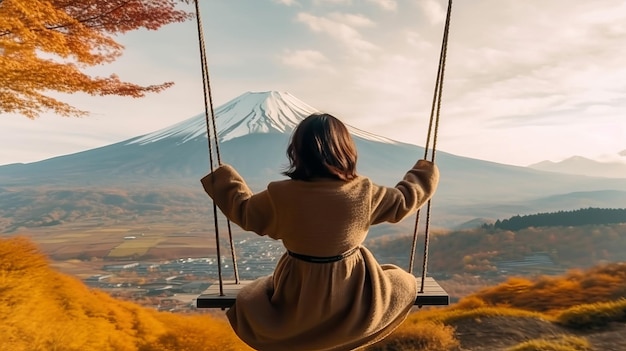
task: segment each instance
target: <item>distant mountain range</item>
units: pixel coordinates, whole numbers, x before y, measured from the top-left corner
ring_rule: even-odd
[[[207,201],[198,181],[210,169],[205,117],[201,114],[164,129],[98,148],[31,163],[0,166],[0,232],[21,225],[35,225],[39,217],[59,206],[60,193],[67,192],[65,207],[56,210],[73,214],[65,217],[66,222],[88,217],[90,205],[99,210],[99,216],[126,211],[141,216],[145,207],[166,209],[169,205],[207,207]],[[605,178],[563,174],[527,167],[513,166],[458,156],[438,150],[437,161],[443,177],[433,203],[433,225],[450,227],[478,218],[505,218],[512,215],[591,207],[624,207],[626,203],[626,178]],[[254,190],[263,189],[269,181],[283,178],[281,172],[287,164],[285,151],[292,131],[299,121],[318,110],[288,93],[272,91],[244,94],[217,108],[216,115],[221,160],[237,168]],[[349,126],[359,150],[358,172],[381,184],[393,186],[425,151],[422,147],[395,141]],[[108,192],[127,199],[111,200]],[[166,220],[167,210],[160,215]]]
[[[530,168],[546,171],[570,174],[583,175],[596,177],[619,178],[626,178],[626,149],[616,154],[624,158],[624,162],[602,162],[578,156],[571,157],[559,162],[545,161],[529,165]]]

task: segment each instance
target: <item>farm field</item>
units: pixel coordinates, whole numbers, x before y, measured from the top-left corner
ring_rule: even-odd
[[[126,223],[117,225],[95,226],[90,223],[83,223],[51,227],[31,228],[11,234],[11,236],[23,236],[32,240],[45,255],[49,257],[53,265],[65,273],[81,276],[97,271],[96,267],[100,267],[104,261],[132,261],[166,260],[182,257],[203,257],[215,255],[215,242],[213,232],[194,225],[168,225],[164,224],[150,225],[143,224],[134,226]]]

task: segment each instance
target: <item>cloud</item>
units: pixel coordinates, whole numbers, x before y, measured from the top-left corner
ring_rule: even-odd
[[[500,128],[507,126],[559,124],[570,123],[575,119],[592,118],[599,115],[616,116],[613,110],[602,106],[622,104],[626,101],[626,70],[621,62],[626,53],[626,32],[621,28],[626,20],[623,11],[618,11],[619,16],[610,9],[601,6],[572,3],[561,7],[530,6],[526,3],[509,2],[505,10],[496,12],[491,7],[494,2],[484,1],[464,9],[464,16],[452,24],[448,58],[446,94],[454,103],[456,111],[476,114],[475,119],[501,121],[491,124]],[[481,25],[470,19],[480,17]],[[559,14],[558,19],[548,14],[553,12]]]
[[[276,3],[288,6],[297,5],[301,5],[295,0],[272,0]]]
[[[416,143],[422,142],[420,134],[419,139],[414,135],[416,130],[422,130],[428,116],[430,105],[434,80],[424,79],[425,74],[420,74],[423,70],[423,63],[422,59],[399,54],[393,54],[379,57],[369,64],[352,67],[350,71],[353,82],[350,89],[351,93],[359,103],[343,114],[356,119],[350,121],[353,125],[368,130],[375,131],[381,135],[390,136],[398,140]]]
[[[406,43],[410,46],[420,51],[421,52],[425,51],[429,51],[433,49],[433,45],[432,41],[424,37],[421,33],[411,30],[406,30],[403,34]]]
[[[376,27],[376,23],[369,18],[359,14],[340,13],[336,12],[330,14],[329,17],[337,23],[342,23],[349,26],[356,27],[362,27],[360,28],[369,27]]]
[[[395,11],[397,8],[397,2],[394,0],[368,0],[368,1],[377,5],[381,8],[388,11]]]
[[[395,11],[397,8],[397,4],[396,0],[367,0],[367,1],[376,5],[384,10],[389,11]],[[350,0],[313,0],[313,5],[352,5],[354,1]]]
[[[330,63],[329,62],[328,58],[318,51],[314,50],[292,50],[286,49],[279,58],[282,63],[290,66],[298,68],[311,69],[317,69],[332,70],[332,68],[326,64]]]
[[[374,90],[380,95],[383,102],[387,96],[399,96],[406,97],[414,94],[423,89],[423,82],[417,74],[410,74],[420,72],[419,60],[401,55],[390,55],[382,58],[374,64],[364,67],[358,69],[355,80],[356,86]]]
[[[443,22],[446,16],[446,11],[443,7],[440,1],[432,0],[417,0],[417,3],[425,17],[431,24],[435,24]]]
[[[354,56],[359,56],[366,59],[369,58],[368,53],[379,49],[376,45],[364,39],[355,27],[371,27],[375,25],[373,21],[362,15],[344,14],[335,13],[331,14],[327,17],[315,16],[308,13],[300,13],[296,16],[298,21],[307,25],[310,30],[328,35],[337,41]]]
[[[313,3],[316,5],[330,4],[331,5],[347,5],[352,3],[352,1],[350,0],[313,0]]]

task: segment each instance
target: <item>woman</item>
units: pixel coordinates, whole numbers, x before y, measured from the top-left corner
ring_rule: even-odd
[[[416,280],[412,275],[394,265],[379,265],[370,251],[362,246],[371,225],[383,222],[397,222],[413,213],[433,195],[438,184],[439,174],[436,165],[420,159],[394,188],[379,186],[356,173],[357,152],[354,142],[345,125],[330,114],[313,114],[302,121],[295,130],[287,150],[290,165],[285,173],[290,179],[270,183],[265,191],[253,194],[243,179],[231,166],[223,165],[201,180],[205,190],[229,219],[244,229],[282,241],[287,251],[280,259],[272,276],[260,278],[240,289],[235,305],[226,312],[233,329],[242,340],[257,350],[350,350],[379,341],[393,331],[409,314],[417,294]]]

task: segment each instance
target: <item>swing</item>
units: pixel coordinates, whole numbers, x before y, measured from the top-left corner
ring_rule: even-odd
[[[239,276],[230,220],[226,219],[234,274],[234,280],[225,281],[222,276],[219,227],[217,217],[217,205],[213,201],[213,211],[218,274],[218,284],[213,284],[196,298],[196,308],[216,308],[225,309],[233,306],[241,288],[253,281],[251,280],[240,280]],[[205,118],[208,142],[210,168],[214,170],[213,149],[214,142],[217,165],[221,165],[221,160],[211,89],[209,79],[204,38],[198,1],[196,0],[195,5],[202,71],[205,109]],[[429,233],[432,199],[427,202],[421,277],[415,277],[419,288],[414,302],[414,306],[440,306],[449,305],[449,294],[431,277],[426,277],[428,257]],[[436,147],[444,72],[445,66],[452,0],[449,0],[444,30],[438,69],[427,137],[424,159],[428,159],[430,141],[432,136],[433,143],[430,161],[435,162]],[[413,269],[418,236],[420,209],[416,215],[408,272],[413,274]]]

